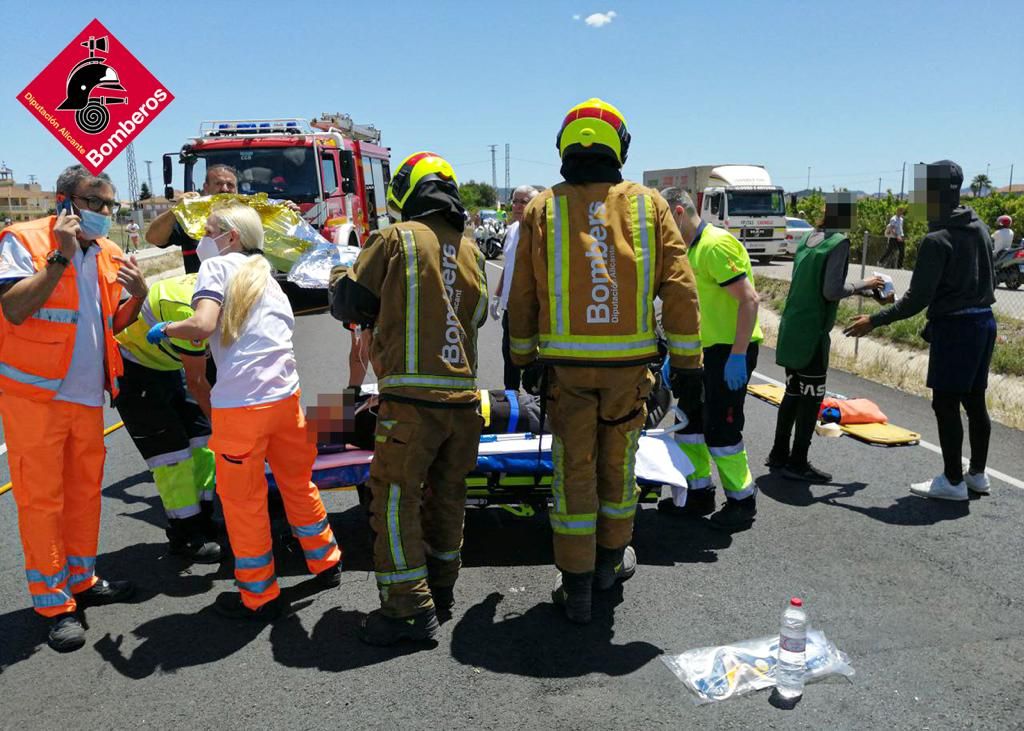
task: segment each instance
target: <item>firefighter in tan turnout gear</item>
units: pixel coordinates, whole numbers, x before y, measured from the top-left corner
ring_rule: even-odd
[[[346,323],[375,327],[371,357],[381,397],[369,483],[372,495],[370,523],[375,533],[374,562],[382,608],[368,615],[361,637],[370,644],[389,645],[402,640],[432,640],[438,629],[438,617],[450,616],[460,561],[466,491],[465,476],[475,466],[482,423],[476,386],[477,330],[488,314],[484,258],[473,241],[463,236],[465,216],[452,166],[432,152],[419,152],[403,160],[387,190],[389,212],[401,222],[373,234],[353,266],[333,289],[332,314]]]
[[[635,476],[636,450],[645,415],[644,401],[654,384],[647,364],[660,359],[653,300],[662,298],[662,318],[673,370],[674,389],[684,405],[700,401],[701,356],[697,294],[684,243],[664,200],[657,192],[621,178],[630,138],[623,117],[613,106],[595,98],[574,107],[565,118],[557,139],[565,181],[538,195],[524,213],[509,300],[510,348],[515,364],[525,367],[537,360],[546,367],[546,399],[552,434],[553,504],[550,514],[556,566],[561,571],[552,597],[574,623],[590,621],[592,589],[606,590],[634,575],[637,562],[631,541],[638,494]]]

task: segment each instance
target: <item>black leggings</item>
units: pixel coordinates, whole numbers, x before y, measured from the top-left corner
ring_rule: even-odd
[[[986,466],[991,430],[991,424],[985,400],[986,391],[984,389],[965,394],[945,391],[933,390],[932,406],[937,418],[940,445],[944,463],[944,474],[954,486],[963,481],[962,449],[963,433],[960,411],[961,404],[967,414],[969,439],[971,451],[970,468],[971,473],[983,473]]]

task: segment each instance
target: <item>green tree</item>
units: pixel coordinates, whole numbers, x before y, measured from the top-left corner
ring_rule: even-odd
[[[465,208],[470,211],[474,211],[484,208],[491,208],[496,207],[497,201],[497,192],[493,186],[482,182],[476,182],[471,180],[459,186],[459,191],[462,202]]]
[[[146,200],[151,198],[152,194],[146,182],[143,182],[140,189],[139,200]]]
[[[825,206],[825,201],[824,196],[820,190],[814,190],[808,195],[802,198],[798,199],[794,207],[791,202],[787,207],[788,208],[787,215],[804,219],[813,225],[818,226],[823,218]]]
[[[987,174],[977,174],[972,180],[969,187],[975,197],[980,196],[982,190],[987,190],[991,195],[992,183]]]

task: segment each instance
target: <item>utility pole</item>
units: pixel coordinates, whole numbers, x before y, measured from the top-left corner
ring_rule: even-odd
[[[511,201],[510,174],[510,144],[505,142],[505,186],[506,194]]]
[[[883,178],[879,177],[878,182],[878,194],[877,196],[880,200],[881,196],[881,187],[882,179]]]
[[[905,177],[906,161],[903,162],[901,177],[900,200],[904,200],[905,181]]]
[[[32,174],[28,175],[28,176],[30,184],[35,184],[37,177],[36,175]],[[1011,176],[1012,178],[1012,173]]]
[[[152,160],[145,160],[144,162],[147,167],[147,178],[149,190],[151,195],[155,195],[153,185],[151,174],[151,168]]]
[[[1015,165],[1011,164],[1010,169],[1008,192],[1012,194],[1013,178],[1013,174],[1014,166]]]
[[[496,151],[497,145],[493,144],[489,146],[491,152],[492,162],[492,186],[495,190],[497,196],[497,187],[496,164]]]
[[[807,189],[810,190],[810,186],[811,168],[812,167],[808,166],[807,181]]]

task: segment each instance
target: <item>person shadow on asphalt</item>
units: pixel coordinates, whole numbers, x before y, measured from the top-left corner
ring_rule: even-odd
[[[631,674],[664,652],[661,648],[646,642],[613,643],[614,608],[623,602],[622,585],[607,592],[594,596],[592,623],[582,626],[572,625],[551,602],[541,603],[520,614],[510,614],[498,618],[498,609],[505,596],[498,592],[491,593],[480,603],[468,609],[452,631],[451,656],[462,664],[499,673],[541,678],[573,678],[595,673],[617,676]]]
[[[886,506],[862,506],[840,501],[868,487],[867,483],[859,482],[813,486],[820,489],[831,487],[836,489],[824,494],[815,494],[810,484],[788,480],[771,475],[763,475],[756,480],[760,492],[773,499],[785,504],[802,507],[820,503],[848,510],[887,524],[901,526],[928,526],[947,520],[953,520],[969,515],[969,501],[959,502],[932,500],[912,495],[898,497],[893,504]]]

